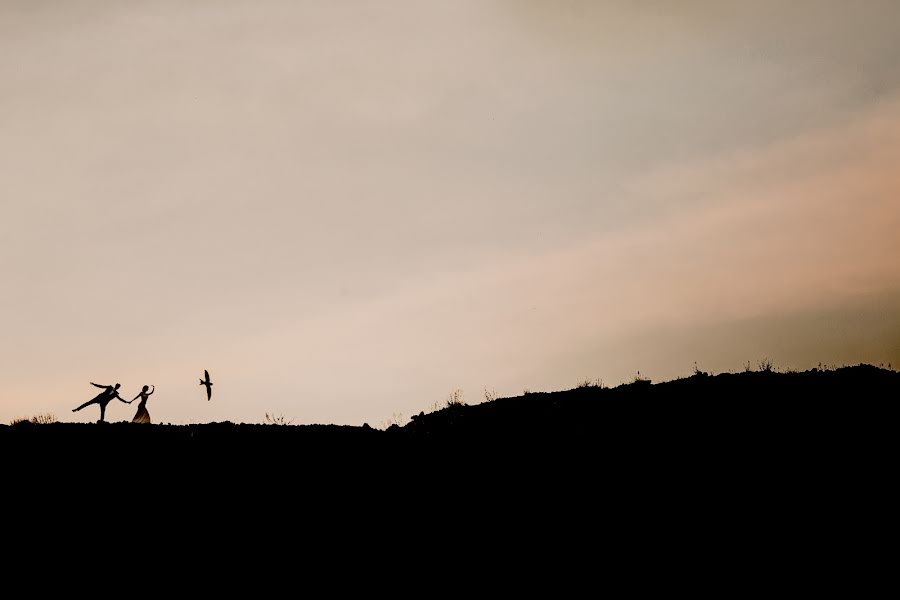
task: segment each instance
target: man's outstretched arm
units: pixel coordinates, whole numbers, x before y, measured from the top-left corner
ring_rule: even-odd
[[[106,389],[107,388],[111,386],[100,385],[92,382],[91,382],[90,383],[91,385],[102,389]]]

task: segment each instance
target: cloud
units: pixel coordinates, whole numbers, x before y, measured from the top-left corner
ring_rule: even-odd
[[[260,353],[270,353],[281,369],[329,373],[327,389],[309,388],[310,397],[366,395],[382,412],[410,397],[402,410],[416,412],[415,399],[438,399],[443,390],[460,384],[471,393],[488,384],[513,394],[516,385],[567,386],[590,364],[611,383],[628,377],[639,367],[659,377],[686,373],[690,366],[679,348],[679,335],[686,336],[685,347],[701,349],[690,358],[730,369],[718,356],[754,360],[768,342],[773,354],[785,347],[785,331],[808,331],[827,314],[852,324],[861,306],[875,305],[880,316],[891,315],[900,285],[896,232],[900,222],[900,181],[893,167],[900,158],[900,103],[883,105],[852,123],[779,144],[650,173],[634,185],[640,196],[679,207],[595,239],[576,241],[546,253],[496,254],[476,268],[452,272],[441,271],[389,294],[322,317],[301,321],[253,342]],[[781,353],[780,359],[809,366],[839,346],[834,336],[821,335]],[[897,346],[884,338],[899,325],[892,322],[873,338],[874,329],[840,328],[847,348],[865,348],[865,339],[877,339],[881,351],[896,353]],[[742,323],[753,323],[754,335],[727,340],[721,331],[748,331]],[[837,353],[848,360],[872,359],[874,345],[861,354]],[[685,195],[706,197],[706,202],[685,202]],[[887,355],[880,360],[898,362],[900,356]],[[827,341],[818,351],[813,341]],[[716,342],[693,341],[693,335]]]
[[[51,397],[59,413],[88,377],[152,382],[163,388],[155,400],[193,397],[195,371],[209,368],[224,383],[217,406],[172,403],[164,409],[173,418],[259,419],[260,408],[326,421],[374,420],[438,400],[454,387],[540,388],[565,386],[588,364],[617,364],[599,375],[615,381],[637,368],[666,374],[684,371],[677,352],[646,349],[647,331],[702,331],[716,341],[715,326],[789,314],[846,314],[864,297],[885,299],[895,281],[898,132],[897,3],[875,1],[852,7],[828,0],[814,3],[459,2],[444,6],[403,1],[360,6],[278,2],[2,3],[0,21],[0,272],[3,278],[0,363],[4,397],[23,409]],[[738,340],[728,356],[743,354]]]

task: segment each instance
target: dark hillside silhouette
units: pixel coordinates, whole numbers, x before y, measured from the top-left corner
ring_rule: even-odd
[[[881,417],[900,397],[900,374],[866,365],[827,371],[817,370],[796,373],[758,372],[694,376],[658,384],[641,381],[612,388],[586,387],[551,393],[533,393],[472,405],[454,404],[431,414],[419,414],[403,427],[393,426],[383,432],[366,426],[213,424],[135,428],[127,424],[114,424],[101,430],[94,425],[59,423],[37,427],[0,427],[0,439],[6,444],[62,448],[115,445],[122,450],[159,447],[160,452],[211,452],[243,462],[261,458],[268,462],[286,463],[313,455],[320,457],[347,455],[363,463],[382,452],[394,453],[403,460],[417,461],[422,450],[463,454],[495,449],[523,455],[545,455],[576,449],[581,457],[624,455],[632,458],[659,452],[661,457],[693,453],[703,460],[717,460],[724,450],[747,453],[811,444],[833,444],[866,437],[865,432],[886,425]],[[113,399],[106,393],[83,406]]]
[[[640,382],[609,389],[586,387],[554,393],[535,393],[469,406],[458,403],[383,431],[364,426],[305,425],[291,426],[220,423],[184,426],[61,423],[0,426],[0,452],[4,458],[4,479],[24,504],[86,494],[88,501],[134,507],[144,498],[157,498],[153,508],[186,514],[206,513],[219,504],[264,528],[281,516],[305,525],[355,522],[366,535],[376,536],[381,522],[427,537],[442,526],[476,535],[475,522],[490,532],[502,521],[511,535],[533,536],[535,531],[607,544],[629,556],[668,539],[670,556],[677,556],[703,533],[715,551],[721,538],[737,543],[765,531],[775,549],[784,530],[811,542],[833,537],[842,518],[867,519],[867,531],[877,531],[879,513],[892,498],[896,403],[900,397],[900,373],[862,365],[838,370],[795,373],[757,372],[690,377],[660,384]],[[481,520],[466,521],[473,507]]]

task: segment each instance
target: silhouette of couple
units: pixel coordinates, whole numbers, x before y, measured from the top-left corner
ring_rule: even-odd
[[[141,401],[132,422],[147,424],[151,423],[150,415],[146,407],[148,397],[153,394],[155,390],[155,386],[144,385],[141,392],[133,399],[129,401],[124,400],[119,394],[120,383],[116,383],[114,386],[108,385],[104,386],[91,382],[91,385],[104,390],[93,399],[72,410],[72,412],[76,412],[93,404],[98,404],[100,407],[100,418],[99,422],[105,422],[105,415],[106,407],[114,398],[124,403],[129,404],[141,397]],[[149,389],[153,387],[153,391]]]

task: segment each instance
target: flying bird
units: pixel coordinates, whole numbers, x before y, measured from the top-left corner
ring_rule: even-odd
[[[205,376],[205,381],[202,379],[200,379],[200,385],[206,386],[208,401],[211,400],[211,386],[214,384],[210,380],[209,374],[207,370],[204,370]]]

